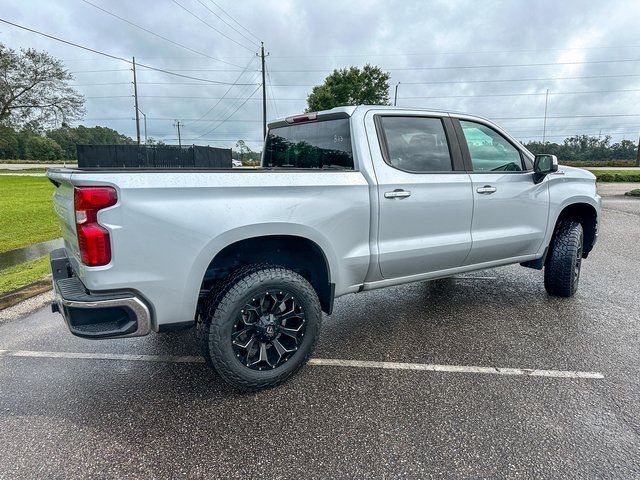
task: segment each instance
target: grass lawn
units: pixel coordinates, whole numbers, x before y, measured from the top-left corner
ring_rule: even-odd
[[[27,285],[45,276],[50,273],[50,265],[48,255],[38,259],[5,269],[0,271],[0,295]]]
[[[47,169],[43,168],[29,168],[17,170],[8,169],[0,168],[0,173],[10,173],[14,174],[25,173],[45,173]]]
[[[60,230],[52,205],[53,185],[44,177],[12,176],[0,176],[0,253],[34,243],[53,239],[60,236]]]
[[[614,169],[610,170],[588,170],[596,176],[596,181],[601,182],[640,182],[640,170],[635,170]]]

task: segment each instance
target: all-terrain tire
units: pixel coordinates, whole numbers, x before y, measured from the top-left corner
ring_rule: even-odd
[[[544,272],[544,282],[546,291],[552,296],[567,297],[573,296],[577,290],[578,286],[583,249],[583,230],[580,223],[573,221],[561,221],[558,225],[550,246]]]
[[[285,268],[263,264],[244,266],[227,276],[210,292],[202,308],[198,324],[200,341],[205,359],[226,382],[238,390],[253,391],[275,386],[283,382],[300,369],[309,359],[316,345],[322,321],[320,302],[314,289],[306,279],[297,273]],[[238,359],[232,344],[232,332],[242,308],[255,296],[266,291],[275,291],[280,289],[291,292],[296,298],[304,312],[305,324],[304,334],[296,351],[282,364],[272,369],[257,370],[249,368]]]

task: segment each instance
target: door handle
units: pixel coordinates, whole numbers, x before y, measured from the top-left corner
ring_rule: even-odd
[[[385,198],[393,199],[398,198],[400,199],[408,197],[411,195],[411,192],[406,190],[400,189],[395,189],[395,190],[383,193]]]
[[[477,193],[484,194],[491,194],[497,191],[498,190],[494,187],[489,185],[484,185],[486,186],[480,187],[476,189]]]

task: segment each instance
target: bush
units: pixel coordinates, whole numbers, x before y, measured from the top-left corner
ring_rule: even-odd
[[[634,167],[637,161],[630,159],[614,159],[612,160],[577,160],[561,161],[560,163],[563,165],[582,168],[595,167]]]
[[[614,171],[616,170],[590,170],[596,177],[596,181],[601,182],[627,182],[631,183],[636,182],[640,182],[640,171],[626,170]]]
[[[630,191],[625,193],[626,196],[629,196],[640,197],[640,189],[634,189]]]

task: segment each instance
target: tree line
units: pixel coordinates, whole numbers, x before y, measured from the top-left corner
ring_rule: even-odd
[[[108,145],[121,144],[135,144],[133,139],[110,128],[101,126],[89,127],[82,126],[72,127],[65,125],[61,127],[44,131],[36,130],[28,127],[17,129],[10,126],[0,126],[0,159],[16,159],[46,161],[76,159],[76,144]]]
[[[581,135],[566,138],[561,144],[549,142],[533,141],[524,143],[524,146],[534,154],[540,154],[544,153],[556,155],[560,161],[595,161],[618,160],[637,160],[638,148],[636,141],[625,140],[611,144],[611,136],[605,136],[601,138],[597,136]]]

